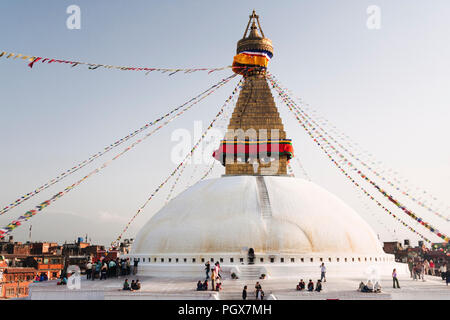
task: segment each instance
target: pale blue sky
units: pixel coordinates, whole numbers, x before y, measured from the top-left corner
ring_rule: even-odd
[[[155,67],[221,67],[231,64],[237,40],[241,38],[251,10],[256,9],[266,36],[272,39],[275,52],[269,68],[282,82],[378,158],[420,186],[444,200],[450,197],[449,103],[450,99],[450,4],[447,0],[429,2],[424,0],[370,1],[361,0],[279,1],[35,1],[1,0],[0,5],[0,51],[98,63]],[[0,207],[31,190],[144,124],[182,103],[230,73],[198,73],[169,77],[165,75],[103,70],[90,71],[85,67],[36,64],[32,70],[20,61],[0,58],[0,117]],[[200,120],[208,124],[238,80],[233,81],[194,109],[78,188],[32,219],[34,240],[71,240],[88,232],[93,241],[108,243],[122,230],[124,224],[175,166],[170,160],[171,134],[175,128],[193,129],[193,121]],[[386,241],[393,236],[377,223],[378,219],[396,231],[400,238],[417,239],[375,206],[370,207],[377,220],[361,204],[354,189],[309,139],[283,106],[278,104],[288,135],[293,139],[296,152],[312,180],[341,197],[361,214]],[[3,225],[70,184],[89,170],[85,169],[0,217]],[[170,184],[134,223],[128,235],[132,237],[143,223],[163,204]],[[75,3],[81,7],[81,30],[67,30],[66,7]],[[369,30],[366,26],[368,5],[378,5],[381,9],[381,30]],[[450,226],[422,211],[418,211],[448,234]],[[22,227],[14,233],[17,239],[25,241],[28,227]],[[94,164],[100,165],[123,148],[119,148]],[[177,192],[185,186],[190,175],[189,169]],[[217,168],[212,176],[218,176],[223,172]],[[423,231],[433,242],[438,239]]]

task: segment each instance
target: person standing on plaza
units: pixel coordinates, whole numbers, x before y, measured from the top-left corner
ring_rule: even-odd
[[[92,275],[92,268],[93,266],[91,262],[92,261],[88,261],[87,265],[86,266],[86,278],[87,280],[91,279]]]
[[[259,300],[263,300],[264,294],[263,290],[262,289],[258,289],[256,293],[256,299]]]
[[[134,258],[133,269],[133,275],[136,275],[138,270],[138,265],[139,261],[138,258]]]
[[[393,283],[393,288],[396,288],[397,285],[397,288],[400,288],[399,283],[397,276],[396,268],[395,270],[394,268],[392,273]]]
[[[445,280],[447,275],[447,266],[445,262],[443,265],[441,265],[439,269],[442,280]]]
[[[109,274],[108,277],[115,277],[116,275],[116,264],[114,260],[112,258],[109,262],[109,267],[108,265],[109,269],[108,267]]]
[[[100,280],[105,279],[106,281],[107,277],[107,274],[108,268],[106,263],[103,263],[101,269]]]
[[[421,268],[420,263],[416,263],[415,266],[415,280],[419,280],[420,278],[421,272]]]
[[[120,259],[118,256],[115,261],[115,275],[113,276],[118,277],[120,274]]]
[[[425,259],[423,263],[424,271],[424,275],[429,275],[429,271],[430,267],[428,260]]]
[[[126,275],[126,263],[125,259],[122,259],[121,262],[121,275],[124,276]]]
[[[259,282],[256,282],[255,286],[255,290],[256,298],[258,298],[258,292],[262,290],[262,288]]]
[[[419,267],[420,277],[418,278],[421,278],[424,283],[425,280],[424,276],[425,272],[425,266],[423,262],[421,262],[419,263]]]
[[[209,273],[211,269],[210,263],[208,260],[205,265],[206,279],[210,278],[209,277]]]
[[[247,296],[247,287],[245,284],[242,294],[242,299],[245,300],[246,300]]]
[[[320,267],[321,271],[321,280],[320,278],[321,282],[323,279],[325,283],[326,281],[326,268],[323,262]]]
[[[126,261],[126,274],[129,275],[131,274],[131,265],[130,258],[127,258]]]
[[[220,272],[221,269],[220,264],[218,261],[215,263],[216,271],[216,273],[218,277],[222,279]]]
[[[409,258],[408,261],[408,266],[410,273],[411,278],[414,278],[413,272],[414,270],[414,264],[411,258]]]
[[[216,275],[216,266],[213,266],[212,270],[211,271],[211,283],[212,291],[215,291],[215,287]]]
[[[434,260],[430,260],[429,264],[432,277],[433,276],[435,276],[435,265],[433,261]]]
[[[96,263],[94,268],[95,268],[92,276],[92,280],[96,280],[95,279],[97,275],[100,275],[101,266],[101,262],[102,261],[98,260],[97,263]]]

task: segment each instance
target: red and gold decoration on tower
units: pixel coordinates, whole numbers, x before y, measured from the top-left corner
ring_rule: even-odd
[[[270,158],[272,157],[277,159],[281,156],[286,156],[288,161],[294,157],[292,143],[290,139],[284,139],[282,140],[247,140],[243,141],[231,140],[233,141],[223,140],[218,150],[213,153],[214,158],[219,161],[225,166],[226,158],[236,156],[247,161],[249,159],[257,159]]]

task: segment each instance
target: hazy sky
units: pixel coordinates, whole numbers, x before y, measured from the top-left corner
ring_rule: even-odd
[[[157,67],[220,67],[230,65],[252,9],[256,9],[266,36],[272,39],[275,53],[268,67],[283,83],[379,160],[398,171],[416,185],[430,192],[447,203],[450,195],[449,103],[450,99],[450,3],[446,0],[429,2],[424,0],[368,1],[363,0],[279,1],[48,1],[2,0],[0,4],[0,50],[31,55],[106,64]],[[232,72],[165,75],[100,69],[92,71],[82,66],[47,65],[37,64],[30,70],[23,61],[0,58],[1,85],[0,90],[0,207],[37,187],[111,143],[184,102]],[[116,237],[126,222],[175,166],[169,159],[174,143],[170,136],[177,127],[193,130],[196,119],[207,125],[237,83],[236,79],[203,102],[33,218],[33,240],[72,240],[87,233],[94,242],[108,243]],[[417,238],[354,189],[309,138],[283,105],[277,101],[288,136],[293,139],[295,151],[312,180],[342,198],[367,220],[383,240]],[[0,217],[2,226],[70,184],[123,149],[124,145],[84,169]],[[133,237],[142,225],[164,204],[170,183],[134,222],[127,236]],[[70,30],[66,28],[67,8],[71,3],[81,7],[81,30]],[[377,5],[381,10],[381,30],[369,30],[366,25],[368,5]],[[419,208],[417,212],[445,232],[450,233],[450,225]],[[193,172],[192,165],[178,184],[176,194],[186,187]],[[17,240],[27,240],[29,223],[13,233]],[[418,225],[391,205],[392,210],[413,226]],[[419,225],[418,230],[435,242],[439,240]],[[193,175],[195,181],[207,167],[200,165]],[[224,170],[218,165],[211,176],[219,177]],[[293,168],[298,177],[302,177],[297,162],[292,161]]]

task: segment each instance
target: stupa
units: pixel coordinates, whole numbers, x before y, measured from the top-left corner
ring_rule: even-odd
[[[291,142],[286,136],[282,122],[265,76],[266,67],[273,54],[272,42],[264,36],[258,17],[253,10],[242,38],[237,44],[237,52],[233,64],[233,71],[244,76],[244,82],[224,139],[213,156],[226,167],[223,177],[200,181],[178,195],[151,218],[142,228],[135,239],[129,257],[139,259],[139,275],[203,277],[205,261],[220,262],[224,275],[233,273],[241,277],[257,278],[263,273],[272,277],[296,275],[306,272],[318,272],[320,263],[325,263],[329,273],[356,273],[360,275],[374,266],[381,273],[390,273],[395,266],[399,273],[407,269],[395,263],[393,255],[385,254],[374,231],[356,212],[337,197],[314,183],[286,175],[287,164],[293,153]]]

